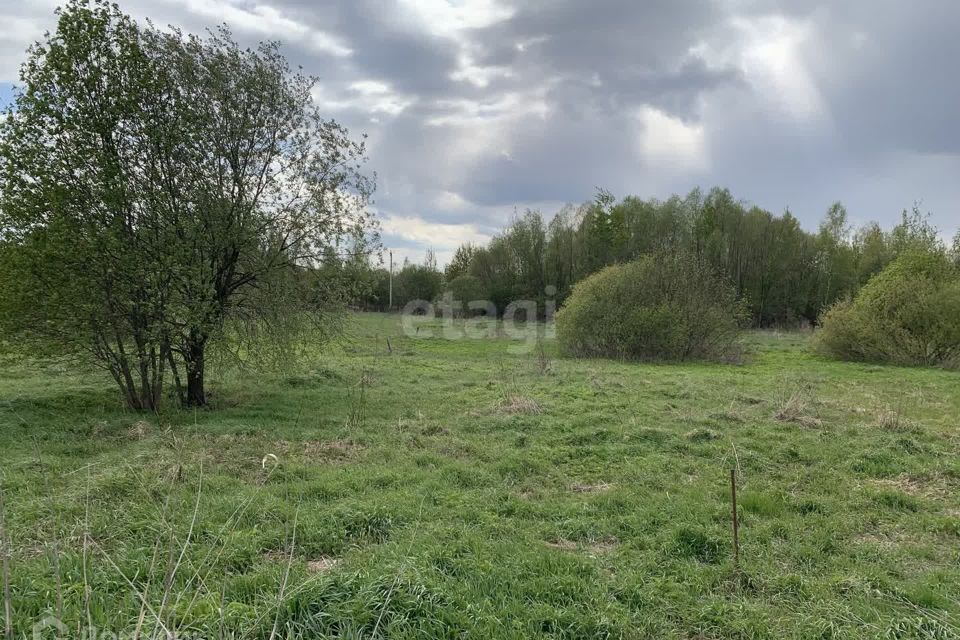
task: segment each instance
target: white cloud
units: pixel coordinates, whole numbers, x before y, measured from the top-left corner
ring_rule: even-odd
[[[18,82],[21,63],[26,59],[26,49],[33,43],[42,39],[44,32],[54,20],[53,12],[57,3],[44,0],[35,2],[25,3],[10,3],[0,10],[0,24],[4,25],[0,32],[0,82]]]
[[[467,242],[484,244],[490,240],[491,236],[480,231],[476,225],[471,223],[462,223],[458,224],[430,222],[416,216],[385,215],[381,217],[382,229],[384,233],[396,236],[416,244],[433,247],[438,250],[451,250]]]
[[[447,100],[439,100],[434,105],[445,113],[427,119],[426,124],[430,126],[451,126],[469,128],[494,125],[533,116],[543,119],[548,115],[550,108],[545,98],[546,87],[529,91],[517,91],[504,93],[491,100],[479,101],[463,99]]]
[[[319,86],[314,87],[312,94],[315,102],[324,109],[334,111],[343,111],[360,110],[380,122],[376,115],[397,116],[416,102],[415,97],[407,96],[395,92],[389,84],[376,80],[360,80],[352,83],[344,90],[338,91]]]
[[[548,41],[548,36],[542,35],[523,40],[516,43],[515,47],[519,52],[523,53],[527,51],[531,48],[537,45]]]
[[[485,28],[508,19],[514,15],[514,10],[495,0],[399,0],[400,7],[406,10],[413,27],[417,30],[425,31],[432,36],[454,40],[460,49],[458,56],[458,68],[450,73],[450,78],[459,82],[467,82],[479,88],[486,88],[492,79],[499,77],[510,77],[512,72],[508,67],[477,65],[469,39],[462,33],[467,30]]]
[[[361,95],[369,96],[382,95],[391,93],[390,85],[380,81],[374,80],[363,80],[350,83],[350,89]]]
[[[507,78],[512,77],[513,73],[509,67],[499,66],[480,66],[475,64],[472,56],[464,52],[458,57],[458,68],[449,75],[451,79],[457,81],[465,81],[470,83],[479,88],[483,88],[487,87],[492,79],[499,77]]]
[[[474,206],[459,194],[451,191],[443,190],[431,199],[433,206],[440,210],[456,212],[462,212]]]
[[[822,115],[825,109],[821,95],[804,63],[800,49],[810,36],[810,26],[807,22],[790,21],[777,15],[756,20],[737,20],[733,23],[742,33],[746,40],[741,61],[746,76],[759,88],[774,96],[784,111],[800,119],[808,119]]]
[[[737,67],[750,87],[755,97],[781,113],[795,120],[818,120],[828,115],[825,102],[804,59],[803,50],[813,36],[812,23],[808,20],[789,19],[778,14],[746,17],[733,17],[729,22],[728,29],[720,31],[713,41],[702,41],[690,49],[690,54],[702,58],[711,68]]]
[[[303,44],[306,48],[315,52],[328,54],[338,57],[346,57],[352,55],[352,50],[333,35],[287,17],[275,8],[266,4],[241,4],[232,0],[173,0],[192,13],[200,16],[229,24],[231,28],[276,38],[293,39]]]
[[[550,107],[546,99],[546,87],[524,91],[508,92],[484,101],[461,99],[438,100],[433,103],[435,114],[424,120],[427,130],[447,142],[431,149],[433,164],[438,167],[438,172],[449,177],[459,176],[454,182],[471,170],[477,162],[495,155],[510,159],[518,139],[515,133],[519,128],[529,125],[532,119],[539,123],[544,121],[550,113]],[[441,181],[439,186],[449,185],[450,181]]]
[[[700,124],[686,124],[680,119],[669,115],[660,110],[650,106],[643,106],[638,113],[637,117],[641,127],[640,138],[640,150],[646,160],[651,166],[669,169],[696,170],[707,168],[709,162],[706,146],[704,125]]]
[[[510,18],[514,12],[513,8],[506,7],[496,0],[400,0],[400,6],[406,9],[420,26],[433,35],[444,37],[456,37],[462,30],[484,28]]]

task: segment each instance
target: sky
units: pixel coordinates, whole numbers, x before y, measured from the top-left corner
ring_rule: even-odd
[[[955,77],[960,54],[960,3],[953,0],[847,0],[840,2],[785,0],[254,0],[120,0],[121,8],[135,17],[196,32],[226,22],[242,44],[279,39],[289,60],[319,78],[313,96],[325,114],[368,137],[369,170],[378,174],[374,206],[381,219],[384,245],[399,260],[421,261],[429,248],[443,264],[461,242],[484,242],[529,207],[549,217],[565,204],[590,200],[599,187],[619,195],[665,198],[698,187],[725,186],[737,197],[779,214],[788,208],[807,229],[815,229],[832,201],[843,201],[854,225],[873,219],[890,228],[916,201],[946,237],[960,227],[960,86]],[[0,1],[0,104],[10,100],[26,47],[55,26],[55,0]]]

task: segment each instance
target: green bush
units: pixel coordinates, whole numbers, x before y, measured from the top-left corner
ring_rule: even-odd
[[[903,255],[867,283],[853,300],[837,303],[822,315],[816,342],[819,351],[838,359],[915,366],[937,366],[956,367],[960,362],[960,272],[942,252],[914,251]]]
[[[732,354],[740,328],[746,320],[746,308],[729,283],[715,274],[708,266],[687,255],[650,255],[630,263],[610,266],[578,283],[558,315],[556,323],[559,343],[566,353],[576,356],[653,360],[721,359]]]

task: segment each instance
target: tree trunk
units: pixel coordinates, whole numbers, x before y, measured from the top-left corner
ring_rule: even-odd
[[[181,380],[174,356],[173,350],[168,347],[166,356],[169,363],[174,381],[176,393],[181,406],[186,406],[187,404],[185,389],[182,384]]]
[[[191,335],[189,342],[185,359],[187,383],[186,402],[187,407],[201,407],[206,405],[206,399],[204,387],[204,373],[206,336]]]

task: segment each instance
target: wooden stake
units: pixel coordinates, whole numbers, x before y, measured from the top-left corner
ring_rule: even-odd
[[[10,551],[8,543],[4,510],[4,496],[2,487],[0,487],[0,555],[2,555],[2,580],[4,615],[5,620],[4,627],[4,637],[8,640],[13,640],[14,636],[12,622],[12,602],[10,584]]]
[[[736,570],[739,570],[739,550],[738,527],[737,493],[736,474],[736,470],[731,468],[730,473],[732,508],[732,521],[733,543],[734,565]]]

